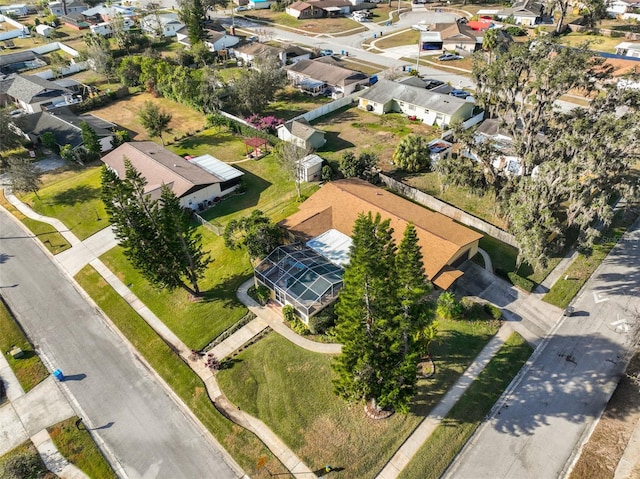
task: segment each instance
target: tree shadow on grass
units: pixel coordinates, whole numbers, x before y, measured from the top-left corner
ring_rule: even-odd
[[[236,307],[241,304],[236,295],[237,290],[241,284],[252,276],[249,274],[235,274],[221,278],[218,284],[203,292],[202,302],[207,302],[218,301],[222,302],[225,307]]]
[[[320,151],[327,151],[338,152],[355,146],[354,144],[340,137],[340,132],[332,132],[330,131],[325,133],[326,142],[324,146],[320,148]]]
[[[205,219],[210,220],[224,216],[246,209],[257,206],[264,191],[272,185],[269,181],[265,180],[250,172],[238,165],[233,166],[244,173],[243,179],[246,186],[246,192],[242,195],[233,195],[228,197],[216,206],[202,213],[202,215]]]
[[[80,203],[83,203],[100,198],[100,187],[93,187],[86,185],[80,185],[78,186],[59,193],[52,197],[52,202],[58,205],[73,206]]]

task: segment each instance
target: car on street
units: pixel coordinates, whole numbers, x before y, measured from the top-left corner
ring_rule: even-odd
[[[444,82],[439,80],[433,79],[422,79],[425,83],[425,88],[429,90],[435,88],[444,84]]]
[[[236,12],[241,12],[248,11],[249,9],[249,7],[241,5],[241,6],[236,7],[234,10]]]
[[[458,89],[454,89],[448,94],[457,98],[467,99],[466,98],[472,95],[468,92],[464,90]]]
[[[331,56],[334,54],[333,50],[329,49],[323,49],[319,51],[320,56]]]
[[[440,61],[446,61],[459,60],[463,58],[462,56],[455,54],[450,53],[446,53],[444,54],[439,56],[438,59]]]
[[[418,31],[425,32],[429,31],[429,26],[427,22],[425,21],[421,21],[420,23],[412,25],[411,28],[413,30]]]

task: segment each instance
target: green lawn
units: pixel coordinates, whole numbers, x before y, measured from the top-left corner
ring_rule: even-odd
[[[51,177],[52,181],[44,186],[39,192],[39,199],[32,193],[19,195],[22,201],[32,206],[34,210],[43,215],[57,218],[65,224],[81,241],[109,225],[104,207],[100,196],[101,182],[100,178],[101,166],[91,166],[80,170],[71,170]]]
[[[420,38],[420,32],[410,29],[401,33],[390,35],[384,36],[380,39],[375,41],[375,48],[386,49],[400,46],[409,45],[416,45],[416,49]]]
[[[335,473],[336,478],[356,478],[373,477],[422,419],[441,398],[497,330],[497,324],[482,322],[440,321],[441,339],[431,348],[437,367],[437,374],[432,378],[421,381],[410,413],[406,415],[396,414],[386,420],[372,421],[365,416],[362,405],[349,405],[332,393],[330,357],[301,349],[274,332],[235,356],[232,367],[218,372],[218,380],[224,392],[231,401],[262,420],[314,471],[328,464],[344,469]]]
[[[33,474],[30,478],[45,479],[54,479],[58,477],[48,471],[39,455],[37,450],[31,440],[28,440],[0,457],[0,477],[3,478],[12,479],[16,477],[20,477],[20,479],[27,479],[20,476],[16,476],[5,470],[5,464],[15,457],[20,456],[29,458],[28,463],[34,467],[31,470]],[[24,460],[20,462],[24,464]]]
[[[211,402],[204,386],[200,379],[147,324],[98,274],[91,266],[86,266],[75,278],[79,283],[137,350],[217,439],[243,468],[250,477],[258,479],[268,477],[266,471],[257,469],[256,462],[263,457],[267,460],[266,465],[269,470],[282,470],[282,466],[254,435],[224,418]]]
[[[618,38],[601,35],[593,35],[577,32],[573,32],[561,36],[560,39],[561,43],[571,46],[578,46],[586,42],[590,43],[589,47],[591,50],[611,53],[615,53],[615,46],[624,40],[624,38]]]
[[[330,98],[323,96],[314,97],[301,92],[293,87],[289,86],[277,92],[273,100],[262,113],[262,117],[272,115],[286,121],[319,107],[332,101]]]
[[[90,434],[86,429],[79,429],[74,425],[78,417],[74,416],[47,429],[54,443],[63,456],[71,463],[80,469],[92,479],[117,479],[117,476],[98,448]]]
[[[20,327],[13,317],[3,301],[0,300],[0,348],[1,354],[4,354],[11,368],[14,372],[23,389],[27,392],[42,381],[48,377],[49,373]],[[6,354],[13,346],[17,346],[23,350],[24,356],[18,359],[14,359],[10,354]]]
[[[509,384],[530,356],[532,349],[519,334],[513,333],[450,411],[402,472],[399,477],[403,479],[437,479],[443,474],[449,464],[475,431]]]
[[[186,291],[178,290],[172,292],[155,290],[138,272],[133,269],[120,248],[115,248],[100,257],[110,269],[118,274],[121,280],[183,341],[192,349],[200,349],[246,314],[246,309],[236,298],[235,293],[240,284],[251,276],[252,271],[246,252],[242,250],[231,251],[225,247],[222,238],[201,227],[205,248],[214,260],[200,284],[205,294],[204,302],[191,302]],[[234,165],[244,171],[247,191],[244,195],[231,196],[213,208],[203,213],[203,217],[225,225],[232,219],[249,214],[253,209],[260,208],[275,221],[281,220],[296,210],[298,206],[295,195],[293,182],[288,179],[272,156],[268,156],[260,160]],[[224,143],[209,147],[205,143],[211,130],[206,130],[203,142],[189,148],[182,142],[175,145],[174,151],[183,154],[202,154],[206,151],[218,158],[242,141],[223,132]],[[303,193],[310,194],[318,186],[303,184]]]
[[[53,255],[57,254],[71,247],[64,237],[52,226],[46,223],[31,219],[25,216],[4,198],[4,190],[0,194],[0,204],[12,214],[28,228],[43,244]]]
[[[599,243],[595,245],[590,253],[580,254],[567,269],[564,277],[559,278],[542,300],[564,309],[573,299],[578,292],[606,257],[619,239],[638,217],[634,211],[625,210],[616,214],[611,226],[605,230]]]

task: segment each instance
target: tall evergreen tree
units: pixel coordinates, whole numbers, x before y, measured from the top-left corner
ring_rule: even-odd
[[[80,125],[84,148],[89,152],[96,154],[100,154],[102,150],[101,149],[99,138],[95,131],[87,122],[83,121]]]
[[[336,332],[338,341],[343,344],[342,353],[333,361],[333,367],[338,376],[334,381],[335,393],[348,400],[370,400],[379,407],[397,407],[397,380],[398,356],[402,348],[398,325],[399,311],[395,284],[395,246],[389,220],[383,221],[378,213],[374,219],[370,212],[368,216],[360,215],[355,223],[349,264],[345,269],[340,297],[335,309],[337,316]]]
[[[144,190],[147,182],[134,167],[129,160],[125,158],[125,178],[121,180],[114,171],[105,167],[102,173],[102,198],[104,202],[116,235],[125,251],[125,255],[149,282],[156,287],[172,290],[179,287],[184,289],[193,296],[200,296],[199,282],[212,259],[202,250],[201,237],[180,205],[178,200],[167,186],[163,184],[160,201],[152,200]]]

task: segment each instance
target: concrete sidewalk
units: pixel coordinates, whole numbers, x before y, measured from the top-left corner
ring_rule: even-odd
[[[9,403],[0,407],[0,456],[30,439],[37,449],[44,462],[47,469],[63,479],[88,479],[87,475],[75,466],[69,463],[60,453],[52,441],[46,428],[76,414],[61,391],[59,386],[52,377],[47,378],[28,393],[25,393],[3,354],[0,354],[0,378],[5,384]]]
[[[483,349],[461,376],[429,414],[406,440],[377,476],[378,479],[395,479],[407,465],[462,395],[483,370],[499,349],[513,332],[508,323],[504,323],[498,332]]]

